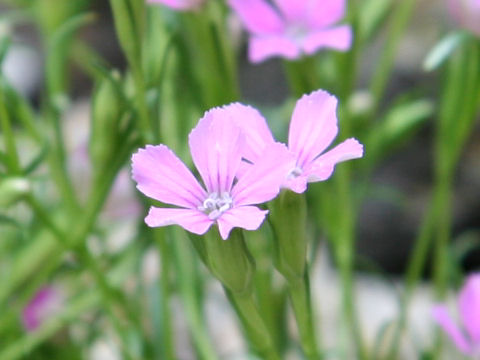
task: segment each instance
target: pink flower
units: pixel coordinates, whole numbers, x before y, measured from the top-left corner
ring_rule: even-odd
[[[461,324],[460,329],[455,323],[449,314],[447,307],[444,305],[438,305],[434,307],[432,313],[435,320],[449,336],[459,350],[466,355],[476,356],[480,355],[480,273],[476,273],[469,276],[460,292],[458,299],[458,306],[459,320]]]
[[[64,296],[56,288],[49,286],[45,286],[38,291],[24,308],[22,314],[22,322],[25,329],[30,332],[36,330],[45,321],[57,314],[64,304]]]
[[[295,164],[285,173],[283,186],[299,193],[306,191],[307,183],[326,180],[332,175],[335,166],[338,162],[363,157],[363,146],[356,139],[350,138],[328,151],[324,152],[337,135],[338,131],[336,112],[337,104],[337,99],[323,90],[318,90],[302,97],[296,104],[289,127],[288,148],[296,160]],[[244,158],[250,163],[255,163],[262,157],[266,147],[275,141],[264,118],[256,109],[239,104],[229,105],[236,108],[236,121],[244,130],[247,135],[247,149],[244,154]],[[248,169],[249,164],[244,163],[242,170]]]
[[[454,20],[461,26],[475,34],[475,35],[480,36],[480,0],[448,0],[448,8],[451,15]]]
[[[206,0],[147,0],[148,3],[157,4],[161,4],[170,8],[174,10],[182,11],[195,10],[199,8],[204,2]]]
[[[299,58],[302,54],[311,55],[323,48],[329,48],[344,51],[350,49],[352,37],[350,25],[336,25],[345,15],[345,0],[273,0],[274,7],[265,0],[229,0],[229,4],[238,15],[251,35],[249,45],[249,58],[251,62],[256,63],[261,62],[271,57],[278,56],[291,60]]]
[[[216,108],[207,112],[190,134],[189,145],[193,161],[205,185],[206,190],[201,186],[190,171],[174,153],[166,145],[150,146],[139,150],[132,158],[133,177],[140,191],[151,198],[178,208],[165,208],[151,207],[148,215],[145,220],[148,226],[154,227],[176,224],[195,234],[204,234],[213,224],[217,224],[222,238],[226,240],[233,226],[255,231],[262,224],[267,212],[253,205],[269,201],[278,194],[285,171],[293,165],[293,159],[283,144],[273,143],[266,147],[262,158],[238,177],[237,174],[245,144],[245,137],[241,129],[232,122],[231,117],[236,116],[234,108]]]

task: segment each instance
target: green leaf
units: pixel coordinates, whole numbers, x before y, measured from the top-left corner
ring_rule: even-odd
[[[369,0],[365,1],[360,10],[359,15],[359,32],[361,37],[363,41],[370,39],[376,32],[376,31],[386,19],[390,13],[389,11],[393,5],[393,0]]]
[[[23,171],[25,175],[29,175],[35,171],[43,162],[46,159],[50,149],[49,143],[45,142],[38,153],[28,164]]]
[[[423,64],[423,69],[426,71],[432,71],[436,69],[445,62],[445,61],[456,48],[471,37],[468,33],[461,31],[458,31],[451,33],[445,37],[433,47],[426,57]]]

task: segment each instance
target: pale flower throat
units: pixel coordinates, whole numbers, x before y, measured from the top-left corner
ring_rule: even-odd
[[[303,171],[299,166],[297,166],[289,172],[287,176],[287,180],[295,179],[301,175],[302,175]]]
[[[213,192],[206,198],[201,206],[198,206],[198,209],[203,212],[206,213],[211,220],[215,220],[228,210],[232,208],[233,204],[233,200],[228,192],[216,193],[218,192]]]

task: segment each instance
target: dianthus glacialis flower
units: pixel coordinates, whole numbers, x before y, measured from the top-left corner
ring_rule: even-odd
[[[466,355],[475,356],[480,356],[480,273],[476,273],[469,276],[460,292],[458,299],[458,309],[460,328],[455,322],[450,315],[446,305],[438,305],[434,307],[432,313],[435,320],[449,336],[459,350]]]
[[[304,192],[309,182],[324,181],[331,176],[337,163],[348,160],[363,157],[363,145],[353,138],[348,139],[331,149],[325,152],[337,135],[338,129],[336,112],[337,106],[337,99],[325,91],[318,90],[306,95],[298,100],[294,109],[289,128],[288,141],[288,148],[295,160],[294,164],[284,175],[283,187],[298,193]],[[250,163],[254,164],[262,158],[265,148],[275,141],[265,119],[256,109],[240,104],[229,105],[235,108],[235,120],[243,129],[247,135],[247,148],[243,155],[247,162],[243,164],[241,171],[248,169]]]
[[[476,36],[480,36],[480,0],[448,0],[448,9],[450,14],[455,21],[462,27],[470,31],[476,35]]]
[[[271,200],[278,194],[285,172],[292,166],[294,159],[283,144],[273,142],[266,147],[261,159],[239,176],[238,172],[246,140],[243,132],[232,120],[232,111],[222,108],[214,108],[206,113],[189,135],[189,146],[193,161],[207,189],[202,187],[184,163],[166,145],[150,146],[139,150],[132,158],[132,173],[138,189],[147,196],[164,203],[176,206],[178,208],[167,208],[151,207],[145,221],[148,226],[155,227],[176,224],[195,234],[204,234],[212,225],[217,224],[222,239],[227,239],[232,228],[237,227],[255,231],[262,223],[268,211],[262,210],[254,205]]]
[[[64,296],[57,288],[50,286],[44,286],[36,293],[24,308],[22,312],[22,322],[25,329],[29,332],[35,331],[40,326],[47,320],[59,312],[64,306]]]
[[[349,25],[336,25],[345,16],[345,0],[273,0],[273,6],[265,0],[229,0],[230,6],[238,15],[251,36],[249,42],[249,58],[252,63],[259,63],[271,57],[277,56],[292,60],[300,58],[302,54],[311,55],[323,48],[327,48],[345,51],[350,48],[352,40],[352,33]]]
[[[160,4],[168,7],[174,10],[181,11],[195,10],[199,8],[205,1],[206,0],[147,0],[148,3],[155,4]]]

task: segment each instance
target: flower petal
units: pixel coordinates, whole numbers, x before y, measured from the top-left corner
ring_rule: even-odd
[[[219,228],[220,236],[225,240],[227,239],[231,230],[235,227],[239,227],[248,230],[254,230],[258,229],[263,222],[268,211],[269,210],[262,210],[254,206],[242,206],[233,208],[224,213],[217,219],[217,223]]]
[[[307,34],[303,41],[302,46],[304,52],[308,55],[312,55],[322,48],[329,48],[341,51],[346,51],[351,48],[352,38],[352,34],[351,27],[347,25],[340,26],[324,30],[317,31]]]
[[[458,303],[460,316],[464,326],[473,343],[480,344],[480,274],[475,274],[469,276],[459,295]]]
[[[465,338],[465,337],[449,315],[446,307],[442,305],[436,305],[432,310],[432,315],[434,319],[442,328],[448,335],[455,344],[458,349],[465,354],[469,355],[472,349],[470,345]]]
[[[207,232],[213,222],[207,215],[197,210],[193,209],[163,208],[151,207],[145,221],[146,224],[151,227],[159,227],[171,225],[179,225],[190,232],[201,235]]]
[[[265,148],[263,156],[256,161],[245,173],[238,177],[238,181],[234,186],[232,190],[232,194],[234,206],[238,206],[258,204],[271,200],[278,194],[281,185],[284,181],[287,175],[295,166],[295,159],[292,153],[286,148],[284,144],[274,143]]]
[[[345,16],[346,0],[311,0],[311,4],[307,12],[308,16],[308,25],[312,30],[317,29],[321,29],[333,25],[341,20]]]
[[[249,47],[248,52],[249,60],[253,63],[259,63],[276,56],[292,60],[299,58],[302,54],[298,45],[287,37],[283,35],[273,35],[271,36],[252,36],[249,41]]]
[[[297,156],[297,165],[302,168],[314,159],[326,149],[336,136],[338,131],[337,124],[336,110],[337,106],[337,99],[325,91],[319,90],[308,95],[304,95],[301,99],[297,101],[292,117],[289,129],[288,145],[290,150]]]
[[[306,176],[300,175],[300,176],[293,178],[288,179],[282,184],[282,188],[287,188],[294,192],[298,193],[302,193],[306,191],[307,187],[307,183],[308,177]]]
[[[265,119],[258,110],[250,106],[248,106],[238,103],[234,103],[224,107],[224,109],[229,111],[232,119],[241,129],[245,135],[246,145],[243,152],[242,157],[251,162],[255,162],[263,153],[266,146],[275,142],[275,141]]]
[[[44,323],[54,317],[64,306],[64,295],[57,288],[50,286],[45,286],[36,292],[36,293],[30,300],[27,305],[23,308],[22,315],[22,322],[25,330],[30,332],[34,331]]]
[[[189,135],[189,144],[192,157],[195,164],[207,188],[208,192],[229,192],[231,187],[240,163],[245,142],[245,137],[240,129],[232,119],[236,112],[225,108],[214,108],[206,113]]]
[[[309,3],[308,1],[290,0],[272,0],[275,4],[280,10],[285,19],[289,22],[299,22],[303,20],[307,12],[308,7]]]
[[[132,156],[132,177],[137,183],[137,188],[143,193],[149,197],[165,203],[188,208],[195,208],[202,203],[206,196],[205,192],[193,175],[180,159],[165,145],[152,146],[148,144],[145,149],[141,149]]]
[[[250,33],[259,35],[272,34],[277,34],[282,32],[284,28],[284,22],[274,9],[264,0],[229,0],[228,2],[230,6],[240,18],[244,25]]]
[[[332,174],[337,163],[352,159],[361,158],[363,155],[363,145],[359,143],[356,139],[352,138],[346,140],[324,154],[320,156],[304,168],[304,176],[306,176],[308,182],[312,182],[323,181],[329,178]]]

